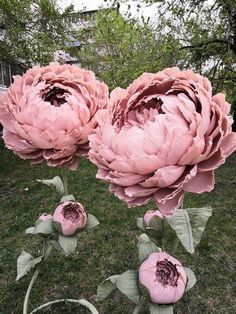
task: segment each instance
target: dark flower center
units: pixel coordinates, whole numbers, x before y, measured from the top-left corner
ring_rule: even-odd
[[[158,110],[159,115],[160,114],[162,114],[165,112],[162,109],[162,104],[163,104],[162,100],[157,98],[154,98],[152,99],[145,103],[145,102],[140,103],[142,104],[142,105],[139,110],[139,112],[141,108],[141,111],[145,108],[149,110],[152,108]]]
[[[82,210],[78,204],[72,202],[64,206],[62,213],[64,217],[64,219],[69,220],[74,223],[75,222],[79,220],[81,213],[82,215]]]
[[[119,127],[117,128],[122,128],[122,126],[128,122],[128,124],[132,123],[130,124],[136,123],[142,125],[146,123],[146,121],[150,120],[152,121],[154,117],[153,113],[151,113],[154,109],[156,114],[162,114],[166,113],[162,110],[162,106],[163,102],[161,99],[157,98],[153,98],[149,100],[148,100],[144,98],[144,99],[140,101],[139,105],[134,104],[130,106],[127,111],[125,106],[121,107],[120,110],[116,111],[116,108],[114,109],[112,122],[113,126],[115,124]]]
[[[177,282],[180,275],[177,270],[176,266],[166,259],[163,261],[158,261],[156,264],[156,270],[155,274],[156,276],[156,280],[164,286],[167,285],[173,286],[173,287],[177,286]]]
[[[65,90],[55,87],[53,87],[50,91],[45,94],[44,99],[46,101],[51,103],[51,105],[58,107],[66,103],[65,96]]]

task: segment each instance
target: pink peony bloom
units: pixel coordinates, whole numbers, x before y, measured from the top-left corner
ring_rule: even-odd
[[[162,219],[164,218],[160,211],[156,210],[149,210],[145,213],[144,217],[144,221],[147,226],[148,226],[153,217],[158,217],[156,218]]]
[[[184,268],[180,262],[175,258],[165,252],[158,252],[150,254],[148,258],[142,263],[139,269],[139,277],[140,287],[144,286],[148,292],[149,295],[152,302],[158,304],[172,304],[177,302],[184,294],[187,282],[187,276],[185,272]]]
[[[52,215],[45,213],[44,213],[40,215],[39,220],[40,221],[46,221],[50,219],[52,219]]]
[[[96,126],[96,124],[94,116],[98,109],[106,106],[108,99],[108,87],[104,84],[96,80],[93,72],[81,69],[73,65],[60,65],[56,62],[42,68],[36,66],[26,72],[23,77],[17,76],[14,77],[14,82],[7,91],[1,94],[0,103],[0,121],[3,126],[3,137],[6,147],[12,150],[19,156],[24,159],[29,159],[32,163],[36,164],[46,160],[47,164],[54,167],[68,166],[72,170],[76,170],[79,157],[87,155],[88,149],[88,136]]]
[[[53,216],[53,225],[54,229],[63,235],[68,236],[74,235],[85,228],[87,221],[87,214],[84,208],[79,202],[71,201],[67,201],[58,205],[58,206],[55,210]]]
[[[110,182],[110,191],[127,203],[129,207],[144,205],[154,198],[159,209],[163,215],[171,215],[181,203],[185,192],[200,193],[213,190],[214,185],[214,172],[236,148],[236,133],[232,133],[231,128],[232,120],[227,116],[231,106],[226,102],[223,94],[212,95],[211,83],[205,78],[190,71],[181,71],[177,68],[170,68],[155,74],[145,73],[131,84],[127,89],[116,88],[111,94],[110,108],[99,112],[98,119],[99,126],[94,134],[90,135],[90,160],[99,167],[97,178]]]

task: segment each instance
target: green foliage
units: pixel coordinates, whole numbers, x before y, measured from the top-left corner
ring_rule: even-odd
[[[64,236],[60,234],[59,233],[59,237],[58,241],[66,256],[68,256],[74,252],[76,248],[78,241],[77,237],[75,236]]]
[[[140,25],[136,20],[126,20],[115,10],[109,10],[100,10],[97,14],[95,27],[84,30],[76,35],[81,39],[84,44],[84,48],[78,53],[78,59],[83,67],[88,67],[96,73],[98,77],[104,81],[112,89],[118,86],[126,88],[132,81],[144,72],[156,72],[168,66],[174,66],[178,57],[182,52],[178,51],[173,38],[169,34],[169,38],[158,38],[146,24]]]
[[[93,228],[99,224],[99,222],[97,218],[93,215],[88,213],[87,224],[86,222],[85,230],[89,230]]]
[[[160,305],[152,303],[149,304],[150,314],[173,314],[173,306],[171,305]]]
[[[235,87],[236,78],[235,74],[236,58],[236,0],[227,1],[219,0],[209,1],[205,0],[201,1],[186,0],[165,0],[159,7],[162,14],[160,19],[156,21],[156,30],[159,31],[163,30],[163,25],[166,25],[173,36],[177,41],[182,51],[185,51],[185,57],[182,63],[183,68],[191,68],[199,73],[208,77],[212,83],[214,92],[225,92],[227,97],[232,103],[235,98],[236,91]]]
[[[116,284],[116,280],[121,276],[119,275],[114,275],[112,276],[111,276],[105,280],[100,284],[98,285],[97,292],[97,298],[102,300],[106,298],[116,289],[117,289]]]
[[[186,290],[184,291],[187,291],[193,288],[197,280],[196,279],[194,272],[190,269],[185,267],[185,271],[187,275],[188,280],[187,283]]]
[[[198,245],[201,239],[202,234],[206,226],[208,220],[212,213],[212,209],[210,208],[194,208],[182,209],[178,208],[172,216],[167,216],[165,217],[167,221],[175,232],[182,244],[189,253],[193,254],[197,245]]]
[[[219,92],[224,92],[227,98],[236,110],[236,77],[235,73],[236,67],[236,0],[215,0],[211,1],[205,0],[165,0],[161,1],[151,0],[142,1],[148,6],[152,5],[156,12],[155,16],[150,17],[150,22],[155,35],[157,56],[162,58],[160,60],[163,68],[169,66],[172,61],[181,68],[187,69],[191,69],[209,78],[212,83],[214,93]],[[126,0],[110,0],[109,2],[115,6]],[[127,16],[130,16],[131,6],[128,6],[128,12]],[[137,10],[139,11],[141,5],[137,4]]]
[[[53,60],[53,54],[55,50],[61,49],[65,48],[65,42],[68,32],[68,25],[65,21],[66,16],[70,13],[73,8],[69,7],[62,13],[60,12],[55,0],[0,0],[0,60],[8,62],[15,62],[20,63],[27,67],[37,63],[38,64],[45,65]]]
[[[139,236],[138,243],[139,258],[139,262],[141,263],[146,259],[147,259],[149,255],[155,252],[161,252],[161,249],[154,244],[149,238],[146,234],[145,235],[144,233]]]
[[[62,194],[62,196],[65,192],[63,183],[62,179],[58,176],[56,176],[52,179],[36,179],[36,181],[47,185],[50,186],[54,186],[58,192]]]
[[[33,258],[33,256],[25,251],[22,251],[21,255],[18,257],[17,262],[17,276],[16,281],[17,281],[24,276],[33,268],[39,263],[42,261],[42,256],[35,258]]]

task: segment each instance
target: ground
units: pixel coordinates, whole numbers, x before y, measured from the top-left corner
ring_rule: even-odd
[[[41,274],[32,291],[30,302],[30,310],[45,302],[59,298],[85,298],[94,304],[98,309],[100,314],[126,314],[131,313],[135,306],[117,292],[107,300],[96,302],[96,288],[99,283],[110,275],[121,273],[129,269],[138,269],[138,258],[136,246],[138,236],[141,232],[136,225],[136,218],[141,217],[146,210],[154,208],[154,202],[144,207],[128,209],[125,204],[109,193],[107,184],[95,179],[96,167],[84,159],[76,172],[69,172],[69,189],[86,208],[100,220],[101,224],[97,228],[82,234],[76,253],[67,258],[60,255],[56,252],[50,256],[48,265]],[[209,221],[200,244],[193,255],[186,253],[181,249],[178,257],[186,267],[192,268],[197,276],[198,282],[175,307],[175,313],[182,314],[188,313],[195,314],[232,314],[236,312],[235,294],[236,290],[235,267],[235,244],[236,208],[235,189],[236,179],[235,175],[236,163],[235,154],[216,172],[216,182],[214,192],[199,195],[187,194],[184,201],[185,207],[199,207],[210,204],[213,208],[213,215]],[[36,256],[37,252],[34,248],[39,240],[35,240],[29,235],[25,235],[24,230],[28,227],[33,225],[39,214],[45,212],[52,213],[59,200],[59,195],[53,189],[36,182],[35,179],[48,179],[58,174],[58,170],[50,168],[45,165],[31,166],[29,162],[21,160],[10,151],[6,150],[0,141],[0,214],[0,314],[17,314],[22,313],[23,298],[31,277],[31,273],[15,283],[16,271],[16,260],[23,247]],[[68,305],[55,306],[40,313],[55,313],[59,314],[80,313],[89,313],[84,308]],[[149,313],[144,309],[143,314]]]

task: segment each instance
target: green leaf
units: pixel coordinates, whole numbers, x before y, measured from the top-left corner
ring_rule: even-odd
[[[119,275],[113,275],[108,278],[99,285],[97,289],[97,298],[100,299],[104,299],[110,295],[117,287],[116,286],[116,280],[121,276]]]
[[[43,180],[37,179],[36,181],[47,185],[50,186],[54,186],[58,192],[62,194],[63,196],[64,192],[64,187],[63,182],[59,176],[56,176],[52,179],[50,179],[46,180],[48,179]]]
[[[147,243],[151,241],[149,237],[148,237],[146,233],[144,233],[139,236],[139,237],[137,246],[140,247],[138,246],[142,243]]]
[[[26,229],[25,233],[28,234],[35,234],[35,227],[30,227]]]
[[[199,243],[201,239],[202,234],[206,226],[207,222],[209,218],[212,214],[212,208],[210,207],[206,207],[204,208],[187,208],[186,211],[187,211],[190,218],[191,228],[192,226],[193,243],[195,249]]]
[[[191,269],[184,267],[186,268],[184,268],[188,278],[187,285],[185,291],[187,291],[191,289],[196,283],[196,281],[197,281],[194,273]]]
[[[137,225],[141,230],[145,231],[144,223],[144,219],[142,218],[137,218]]]
[[[120,277],[116,279],[116,285],[118,289],[132,301],[136,304],[139,304],[140,296],[140,292],[138,286],[138,275],[137,271],[133,270],[129,270],[119,276]]]
[[[157,252],[159,252],[162,250],[152,242],[146,234],[141,234],[138,241],[139,256],[139,260],[141,264],[151,253]]]
[[[58,241],[64,252],[65,256],[68,256],[75,251],[77,244],[77,237],[75,236],[64,236],[60,234],[59,233],[59,237]]]
[[[91,228],[93,228],[99,224],[100,224],[100,223],[96,217],[94,215],[88,214],[87,225],[86,223],[85,230],[93,229]]]
[[[53,230],[52,223],[52,218],[44,221],[40,221],[36,226],[35,229],[35,233],[38,234],[43,234],[47,235],[52,234]]]
[[[151,227],[146,227],[146,232],[149,237],[159,240],[161,239],[163,235],[162,234],[162,230]]]
[[[199,243],[207,222],[212,213],[212,208],[199,208],[177,209],[173,216],[167,216],[166,219],[170,225],[175,231],[177,235],[181,242],[188,252],[192,254],[194,253],[196,247]]]
[[[151,227],[159,231],[160,233],[162,230],[162,223],[164,222],[162,218],[155,216],[151,218],[149,222],[149,227]]]
[[[36,267],[34,266],[36,265],[42,261],[42,256],[41,256],[37,258],[33,258],[33,256],[25,251],[22,251],[21,255],[18,257],[17,262],[17,276],[16,281],[17,281],[28,273],[31,269],[32,268]]]
[[[173,314],[173,306],[171,305],[160,305],[152,303],[149,303],[150,314]]]
[[[71,194],[70,195],[66,195],[61,198],[60,202],[73,201],[75,201],[75,197]]]
[[[173,215],[165,217],[167,221],[174,230],[175,230],[176,234],[185,248],[189,253],[193,254],[194,250],[194,248],[192,230],[188,213],[185,209],[177,209]]]

